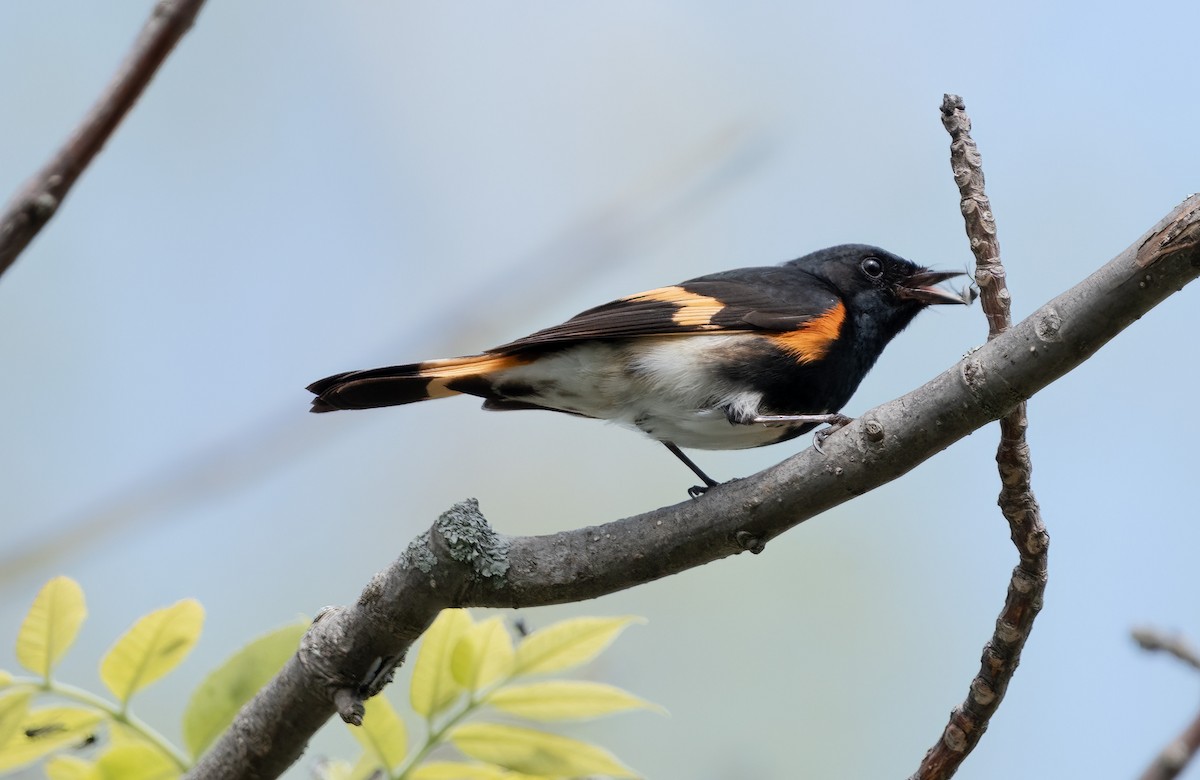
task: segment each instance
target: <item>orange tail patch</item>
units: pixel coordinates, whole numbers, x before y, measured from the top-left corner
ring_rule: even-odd
[[[406,404],[468,392],[478,394],[488,386],[487,376],[529,361],[529,356],[478,355],[343,373],[314,382],[308,389],[315,395],[311,411],[322,412],[349,409],[363,409]]]
[[[416,365],[418,369],[417,376],[429,379],[426,390],[428,398],[440,398],[458,394],[463,391],[450,388],[454,381],[481,377],[528,362],[530,358],[510,355],[481,355],[467,357],[433,360],[424,362]]]

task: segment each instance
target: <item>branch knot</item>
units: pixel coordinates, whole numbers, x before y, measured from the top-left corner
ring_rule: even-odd
[[[509,566],[508,554],[510,545],[508,539],[494,532],[480,511],[477,499],[470,498],[455,505],[441,515],[433,526],[433,532],[443,541],[452,560],[469,565],[476,578],[501,578],[508,572]]]

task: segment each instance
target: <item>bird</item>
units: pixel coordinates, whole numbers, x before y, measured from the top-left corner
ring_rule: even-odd
[[[937,286],[963,273],[932,270],[876,246],[847,244],[822,249],[781,264],[724,271],[630,295],[587,310],[559,324],[474,355],[339,373],[309,384],[312,412],[388,407],[463,394],[480,397],[486,410],[546,410],[614,422],[661,442],[704,483],[688,490],[693,499],[717,484],[680,449],[728,450],[764,446],[793,439],[824,423],[831,426],[816,433],[818,450],[824,436],[851,421],[839,413],[887,346],[926,306],[971,303],[972,296]]]

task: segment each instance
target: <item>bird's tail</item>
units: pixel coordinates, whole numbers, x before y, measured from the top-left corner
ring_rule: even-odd
[[[525,359],[517,356],[485,354],[336,374],[314,382],[306,388],[315,395],[310,411],[319,413],[345,409],[364,409],[405,404],[463,393],[488,397],[492,384],[490,377],[496,373],[523,363]]]

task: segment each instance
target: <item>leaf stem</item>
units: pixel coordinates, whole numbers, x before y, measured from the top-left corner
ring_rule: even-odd
[[[401,765],[402,769],[395,780],[407,780],[411,771],[417,767],[429,753],[442,743],[444,736],[451,728],[478,708],[480,703],[470,698],[464,708],[449,718],[437,728],[429,731],[422,747]]]
[[[166,756],[184,773],[191,768],[191,761],[181,750],[146,723],[129,712],[126,706],[119,706],[87,690],[52,679],[39,680],[14,678],[11,684],[30,684],[45,692],[76,702],[103,712],[113,720],[132,730]]]
[[[428,754],[441,744],[447,732],[461,721],[484,705],[488,696],[498,688],[512,680],[511,676],[481,691],[471,695],[462,709],[448,718],[435,729],[431,728],[422,747],[402,764],[402,769],[394,780],[407,780],[410,772],[421,764]],[[432,719],[428,722],[432,727]]]

